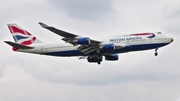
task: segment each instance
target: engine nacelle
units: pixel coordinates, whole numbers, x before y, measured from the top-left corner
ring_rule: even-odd
[[[104,44],[100,46],[100,49],[106,51],[116,50],[115,49],[115,45],[113,44]]]
[[[118,60],[118,55],[116,54],[110,54],[112,55],[105,56],[105,60],[114,61]]]
[[[77,44],[90,44],[90,38],[86,37],[82,38],[77,38],[76,41]]]

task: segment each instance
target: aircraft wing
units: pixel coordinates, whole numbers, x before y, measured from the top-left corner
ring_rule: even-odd
[[[54,27],[50,26],[47,25],[41,22],[38,23],[42,26],[42,27],[51,31],[57,34],[58,35],[63,36],[61,37],[65,37],[61,39],[64,41],[70,43],[74,45],[78,45],[74,43],[71,41],[79,36],[79,35],[74,34],[60,30]],[[91,42],[90,45],[96,45],[102,42],[90,39]]]
[[[54,27],[50,26],[47,25],[41,22],[38,23],[42,26],[42,27],[55,33],[58,35],[62,36],[63,37],[62,40],[75,46],[75,45],[79,45],[80,44],[75,43],[74,40],[80,36],[75,34],[74,34],[60,30]],[[98,41],[95,40],[91,39],[90,39],[90,44],[86,45],[81,45],[80,46],[78,49],[82,51],[83,53],[88,54],[96,50],[100,50],[97,48],[99,48],[99,44],[102,42]]]
[[[38,23],[42,26],[42,27],[51,31],[57,34],[58,35],[59,35],[65,38],[74,38],[78,36],[79,35],[72,34],[61,30],[54,28],[56,27],[49,26],[41,22]]]

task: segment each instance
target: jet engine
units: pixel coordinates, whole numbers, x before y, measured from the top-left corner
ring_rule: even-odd
[[[75,39],[75,42],[78,44],[90,44],[90,38],[86,37],[82,38],[79,38]]]
[[[100,49],[106,51],[116,50],[115,49],[115,45],[113,44],[104,44],[100,46]]]
[[[112,55],[107,55],[105,56],[105,60],[114,61],[118,60],[118,55],[116,54],[110,54]]]

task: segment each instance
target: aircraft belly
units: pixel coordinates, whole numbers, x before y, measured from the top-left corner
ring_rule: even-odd
[[[149,44],[133,45],[129,45],[124,47],[124,48],[112,51],[102,51],[100,52],[104,55],[108,54],[121,53],[129,52],[133,51],[137,51],[146,50],[158,48],[166,45],[170,43],[152,43],[154,44]],[[61,51],[47,52],[41,54],[45,55],[58,56],[70,57],[71,56],[84,56],[84,53],[79,50],[75,49],[73,50],[65,50]]]
[[[59,56],[62,56],[66,57],[70,56],[68,57],[73,56],[82,56],[83,54],[81,51],[77,50],[68,50],[66,51],[59,51],[53,52],[41,53],[44,55]]]
[[[122,53],[134,51],[139,51],[153,49],[161,47],[166,45],[170,43],[154,43],[152,44],[147,44],[135,45],[131,45],[125,46],[125,48],[120,49],[112,51],[106,52],[108,51],[104,52],[106,51],[102,51],[103,54],[109,54]]]
[[[68,56],[66,57],[71,56],[79,56],[83,54],[82,52],[77,49],[77,47],[62,46],[55,46],[57,47],[45,48],[44,47],[44,51],[40,53],[43,55],[58,56],[63,56],[65,57]]]

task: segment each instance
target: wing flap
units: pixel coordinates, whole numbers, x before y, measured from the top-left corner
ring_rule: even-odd
[[[95,49],[91,49],[87,51],[83,54],[87,55],[97,50]]]

